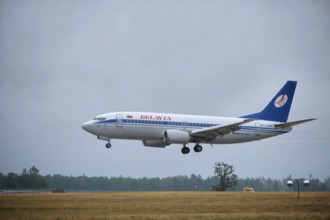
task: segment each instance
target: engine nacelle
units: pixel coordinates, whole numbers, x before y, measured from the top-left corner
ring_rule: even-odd
[[[144,140],[142,141],[144,146],[149,147],[153,147],[164,148],[168,145],[165,141],[161,140]]]
[[[189,143],[190,137],[189,133],[185,131],[177,130],[168,130],[164,132],[164,141],[167,143],[185,144]]]

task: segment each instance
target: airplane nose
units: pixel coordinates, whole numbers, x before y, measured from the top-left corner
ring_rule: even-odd
[[[91,131],[92,125],[93,124],[92,121],[88,121],[84,123],[83,123],[81,127],[83,128],[81,129],[85,129],[83,130],[90,132]]]

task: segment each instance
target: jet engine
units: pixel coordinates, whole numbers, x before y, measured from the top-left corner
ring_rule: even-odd
[[[168,145],[165,141],[161,140],[144,140],[142,141],[144,146],[149,147],[153,147],[164,148]]]
[[[164,141],[167,143],[185,144],[189,143],[190,137],[189,133],[185,131],[177,130],[168,130],[164,132]]]

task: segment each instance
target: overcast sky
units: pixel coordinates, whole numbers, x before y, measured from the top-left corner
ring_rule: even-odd
[[[239,177],[258,177],[285,178],[290,174],[294,177],[307,177],[311,174],[322,179],[330,175],[330,140],[328,127],[330,123],[330,0],[264,1],[132,1],[20,1],[0,0],[0,172],[21,172],[23,168],[37,167],[41,174],[51,174],[99,176],[163,177],[179,175],[201,174],[203,178],[213,175],[214,162],[225,162],[233,165]],[[298,80],[289,120],[298,120],[308,118],[318,118],[318,120],[294,127],[291,133],[261,141],[230,145],[204,145],[203,152],[181,155],[181,145],[172,145],[164,149],[142,147],[141,141],[113,140],[111,149],[105,149],[105,143],[81,129],[81,124],[99,114],[117,111],[143,111],[223,116],[240,116],[260,111],[288,80]]]

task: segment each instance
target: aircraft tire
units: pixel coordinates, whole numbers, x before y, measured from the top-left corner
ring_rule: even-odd
[[[107,143],[106,146],[106,148],[109,148],[107,149],[111,148],[111,144],[109,143]]]
[[[190,150],[188,147],[184,146],[181,150],[182,154],[187,154],[191,151]]]
[[[196,144],[194,148],[194,151],[198,153],[199,151],[200,153],[203,149],[201,145],[197,144]]]

